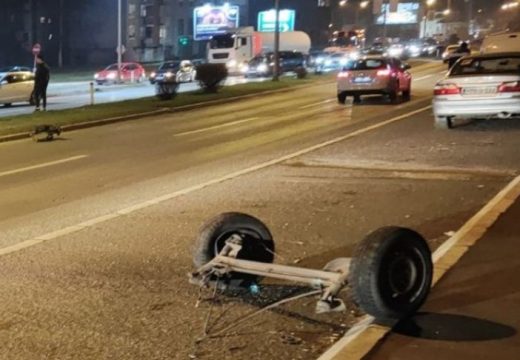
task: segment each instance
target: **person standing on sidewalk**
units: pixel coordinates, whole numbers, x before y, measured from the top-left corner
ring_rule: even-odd
[[[36,66],[34,88],[33,93],[36,106],[35,111],[40,111],[40,102],[42,102],[44,112],[46,110],[47,100],[47,94],[46,92],[50,77],[50,70],[48,66],[45,62],[41,54],[36,56]]]

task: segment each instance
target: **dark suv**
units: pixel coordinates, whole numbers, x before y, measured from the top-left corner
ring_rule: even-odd
[[[271,76],[274,72],[274,52],[269,52],[255,57],[250,61],[244,75],[247,77],[262,76]],[[306,63],[305,57],[301,52],[285,51],[279,51],[280,67],[280,73],[295,71],[298,68],[305,67]]]

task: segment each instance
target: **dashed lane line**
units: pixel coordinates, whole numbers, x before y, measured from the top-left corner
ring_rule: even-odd
[[[382,122],[359,129],[352,132],[332,139],[303,149],[281,157],[257,164],[253,166],[227,174],[227,175],[220,177],[157,197],[95,218],[29,239],[19,243],[2,248],[0,248],[0,256],[15,252],[52,240],[86,229],[100,223],[117,218],[172,199],[198,191],[208,187],[282,163],[286,161],[357,136],[361,135],[421,113],[431,108],[431,105],[429,105]]]
[[[6,171],[0,172],[0,177],[2,177],[16,174],[24,172],[43,168],[56,165],[62,164],[68,162],[75,161],[86,157],[89,155],[77,155],[79,156],[75,156],[67,158],[49,162],[39,164],[21,168]]]
[[[177,137],[195,134],[199,133],[213,130],[231,126],[256,120],[260,118],[258,117],[250,117],[252,118],[248,118],[231,122],[229,122],[217,125],[199,129],[195,130],[187,131],[179,133],[173,135]]]

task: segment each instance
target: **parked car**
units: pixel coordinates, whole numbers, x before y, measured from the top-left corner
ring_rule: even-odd
[[[120,70],[122,82],[140,82],[146,80],[146,73],[144,68],[138,63],[126,62],[121,64],[121,70]],[[94,79],[98,85],[112,83],[117,83],[118,79],[118,64],[116,63],[111,65],[110,65],[103,70],[98,72],[94,75]]]
[[[189,82],[191,82],[195,81],[196,75],[196,69],[195,67],[190,60],[184,60],[180,62],[179,68],[176,74],[176,79],[178,83]]]
[[[28,102],[33,105],[32,93],[34,86],[34,74],[30,71],[11,71],[0,74],[0,105],[9,106],[13,103],[22,102]]]
[[[404,100],[409,100],[411,93],[411,86],[412,76],[407,70],[411,67],[396,58],[377,56],[368,56],[357,60],[352,60],[347,63],[337,77],[337,94],[338,102],[344,104],[348,96],[353,96],[355,103],[361,102],[361,95],[378,94],[387,95],[393,103],[401,92]]]
[[[458,117],[465,118],[507,118],[520,116],[520,51],[510,53],[497,53],[467,56],[458,60],[444,79],[437,83],[434,89],[433,109],[434,113],[434,123],[436,128],[451,128],[453,124],[453,119]]]
[[[271,76],[274,72],[274,53],[270,52],[264,54],[255,56],[243,70],[245,77],[264,76]],[[279,62],[280,68],[279,72],[282,73],[293,71],[300,67],[306,67],[306,62],[303,53],[290,51],[281,51],[279,54]]]
[[[159,66],[157,70],[150,73],[149,80],[151,84],[155,84],[158,81],[162,81],[166,79],[176,79],[177,72],[179,71],[181,62],[178,60],[172,60],[164,62]]]

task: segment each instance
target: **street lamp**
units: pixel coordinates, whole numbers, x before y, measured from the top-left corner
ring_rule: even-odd
[[[280,64],[279,59],[280,35],[279,20],[280,0],[275,0],[275,23],[274,46],[274,68],[273,81],[278,81],[279,79],[279,72]]]
[[[121,80],[121,75],[122,53],[122,5],[121,1],[123,0],[118,0],[118,22],[117,27],[118,25],[117,34],[117,60],[118,66],[117,79],[120,84]]]

